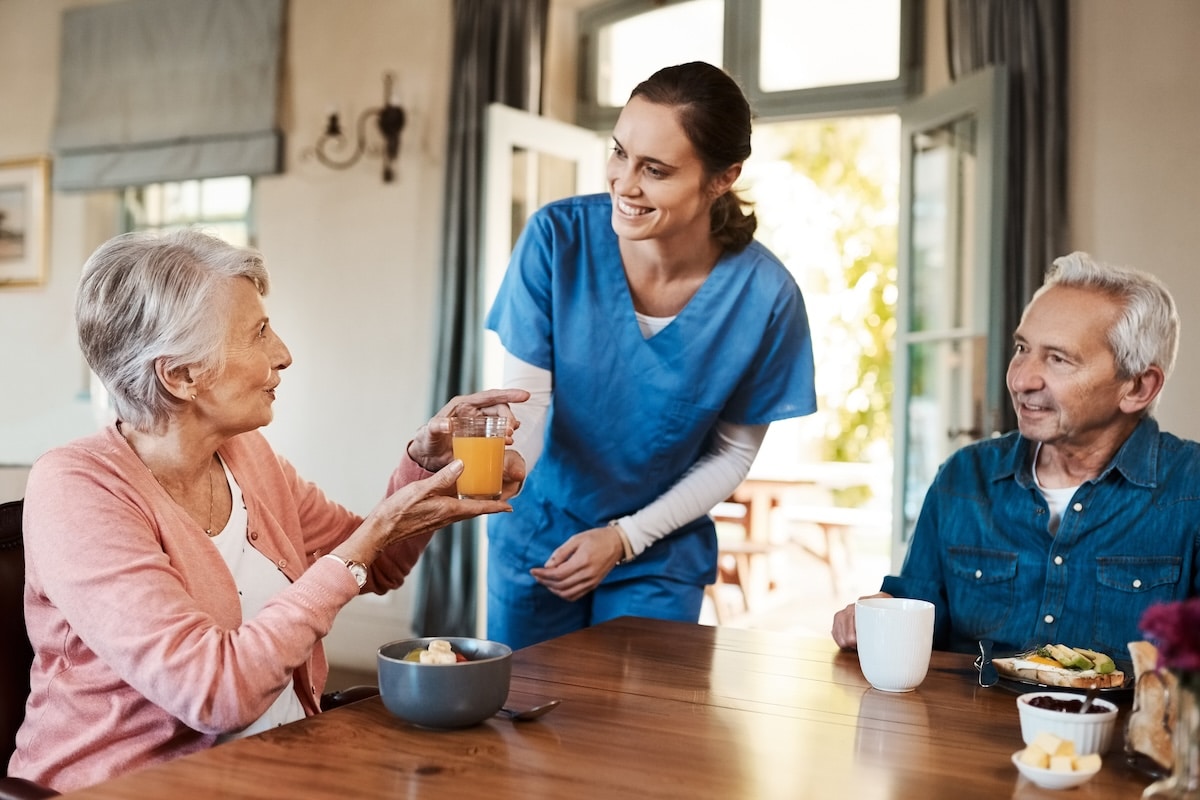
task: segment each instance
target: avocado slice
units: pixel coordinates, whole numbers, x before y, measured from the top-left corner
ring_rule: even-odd
[[[1064,645],[1058,644],[1050,644],[1046,646],[1052,657],[1065,667],[1072,669],[1085,670],[1089,670],[1094,668],[1093,662],[1085,656],[1073,649]]]
[[[1093,662],[1095,671],[1099,674],[1108,674],[1113,672],[1116,668],[1114,660],[1106,654],[1083,648],[1072,648],[1078,653],[1084,656]]]

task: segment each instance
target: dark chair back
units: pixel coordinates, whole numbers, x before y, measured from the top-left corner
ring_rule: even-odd
[[[23,500],[0,504],[0,763],[5,767],[15,748],[15,735],[23,719],[30,688],[30,670],[33,659],[33,652],[26,631],[23,600],[24,582],[24,555],[22,537]]]
[[[0,504],[0,763],[6,767],[16,745],[17,731],[25,717],[25,700],[29,698],[29,669],[34,660],[34,651],[29,644],[29,636],[25,632],[25,549],[20,538],[20,518],[24,505],[23,500],[15,500],[10,503]]]
[[[22,530],[23,500],[0,503],[0,765],[7,771],[8,763],[15,749],[15,737],[24,717],[26,703],[30,690],[30,671],[33,660],[33,652],[26,630],[23,598],[25,569]],[[58,795],[56,791],[24,779],[0,776],[0,800],[44,800]]]

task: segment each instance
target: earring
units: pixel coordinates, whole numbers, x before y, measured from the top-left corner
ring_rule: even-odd
[[[196,394],[192,394],[191,396],[191,400],[194,401],[196,400],[197,396]]]

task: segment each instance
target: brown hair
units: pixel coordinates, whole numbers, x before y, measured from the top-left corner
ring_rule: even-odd
[[[629,98],[640,97],[654,104],[672,107],[676,110],[681,126],[703,163],[707,178],[714,177],[733,165],[745,161],[751,154],[751,115],[748,102],[737,83],[720,68],[698,61],[662,68],[635,87]],[[751,209],[742,210],[747,204],[731,189],[714,201],[710,213],[710,232],[726,251],[740,251],[749,244],[757,227],[757,218]]]

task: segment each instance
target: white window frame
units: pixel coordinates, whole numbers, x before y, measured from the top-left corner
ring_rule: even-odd
[[[723,68],[735,78],[743,88],[754,112],[759,118],[775,120],[894,112],[906,101],[920,94],[922,86],[919,13],[922,4],[916,0],[900,0],[900,37],[898,77],[892,80],[769,92],[761,89],[759,77],[761,0],[724,0]],[[578,90],[577,124],[595,130],[610,130],[617,120],[621,107],[600,105],[595,90],[599,68],[598,40],[601,29],[620,21],[686,0],[665,0],[650,7],[646,0],[609,0],[581,12],[579,17],[580,47],[580,78]]]

